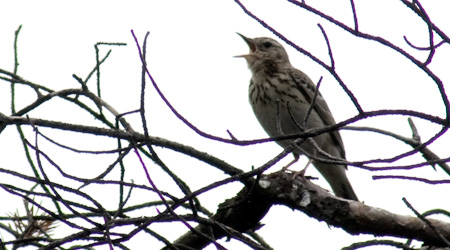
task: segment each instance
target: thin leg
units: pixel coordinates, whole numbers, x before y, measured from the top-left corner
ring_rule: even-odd
[[[314,160],[310,159],[309,160],[303,170],[300,171],[294,174],[294,178],[295,178],[300,175],[300,176],[304,176],[306,171],[309,166],[313,161]]]
[[[289,163],[285,166],[283,167],[281,171],[283,172],[287,170],[288,168],[299,160],[299,155],[294,153],[293,152],[294,158],[290,163]]]

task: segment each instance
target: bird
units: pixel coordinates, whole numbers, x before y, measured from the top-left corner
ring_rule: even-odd
[[[306,74],[292,66],[285,48],[274,39],[267,37],[249,38],[241,34],[237,33],[247,43],[250,53],[236,56],[245,59],[252,74],[249,87],[249,100],[255,115],[260,124],[271,138],[287,135],[299,134],[308,130],[326,127],[336,123],[326,102],[316,86]],[[350,200],[359,201],[346,175],[347,165],[335,163],[326,163],[317,159],[338,160],[346,160],[344,145],[339,131],[335,130],[305,139],[276,140],[276,142],[285,149],[290,148],[294,156],[294,161],[289,164],[283,170],[296,161],[300,155],[310,155],[310,161],[326,180],[336,196]]]

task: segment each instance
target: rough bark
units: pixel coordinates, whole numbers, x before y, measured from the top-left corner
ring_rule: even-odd
[[[369,206],[362,203],[339,198],[311,182],[305,177],[286,172],[278,172],[268,175],[263,175],[253,186],[242,189],[237,196],[222,203],[216,213],[210,220],[218,223],[202,224],[196,227],[197,231],[207,235],[211,238],[216,240],[230,235],[230,231],[219,225],[225,225],[243,233],[248,230],[257,229],[260,221],[269,210],[271,206],[276,204],[288,206],[293,209],[299,210],[320,221],[324,221],[331,226],[340,227],[351,235],[364,234],[371,234],[375,236],[391,236],[403,238],[409,238],[424,242],[424,244],[432,246],[444,246],[445,244],[441,238],[450,239],[450,224],[432,219],[428,219],[441,236],[434,231],[422,220],[416,217],[395,214],[383,209]],[[201,249],[209,245],[212,241],[193,232],[188,232],[172,243],[180,249]],[[163,249],[170,249],[169,246]]]

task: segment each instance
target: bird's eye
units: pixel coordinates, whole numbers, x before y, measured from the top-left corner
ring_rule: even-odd
[[[263,45],[265,48],[269,48],[272,47],[272,43],[270,42],[264,42]]]

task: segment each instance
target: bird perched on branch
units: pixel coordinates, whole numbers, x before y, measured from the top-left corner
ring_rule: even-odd
[[[249,89],[249,99],[254,112],[260,123],[270,137],[277,137],[285,135],[299,134],[308,130],[334,125],[335,121],[326,102],[310,78],[304,73],[291,65],[287,53],[281,44],[273,39],[265,37],[250,39],[238,33],[248,45],[250,50],[248,54],[237,56],[245,58],[252,73]],[[327,181],[336,195],[340,197],[357,201],[358,199],[346,175],[347,165],[336,163],[345,159],[345,152],[342,140],[339,132],[335,130],[314,137],[282,140],[276,142],[284,148],[292,147],[295,159],[291,164],[295,162],[301,154],[307,155],[315,167]]]

